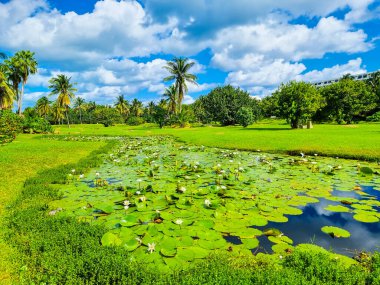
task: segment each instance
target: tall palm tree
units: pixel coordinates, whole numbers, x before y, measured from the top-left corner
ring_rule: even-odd
[[[45,96],[44,96],[37,100],[36,107],[37,113],[41,116],[45,117],[46,120],[47,115],[50,113],[51,109],[50,103],[51,103],[47,97]]]
[[[64,117],[64,108],[58,105],[57,102],[54,102],[51,108],[51,110],[55,123],[56,121],[59,125],[60,124]]]
[[[74,92],[78,91],[74,87],[74,83],[70,82],[71,78],[63,74],[61,74],[54,77],[49,80],[50,86],[49,84],[49,89],[52,89],[51,94],[52,95],[58,95],[57,102],[57,106],[65,108],[68,127],[70,128],[69,118],[68,113],[69,106],[71,102],[70,100],[74,98],[75,96]]]
[[[9,86],[5,76],[3,72],[0,71],[0,110],[3,109],[7,109],[12,107],[15,96],[15,94],[11,87]]]
[[[129,101],[125,100],[124,95],[119,95],[115,103],[115,107],[119,112],[122,116],[128,116],[130,111]]]
[[[158,107],[165,109],[167,109],[167,101],[165,99],[161,99],[158,103]]]
[[[136,117],[138,117],[142,115],[143,111],[143,103],[137,99],[136,98],[132,101],[130,110],[132,115]]]
[[[163,96],[167,98],[166,101],[168,105],[168,111],[173,114],[176,114],[177,112],[177,103],[178,99],[176,87],[173,85],[169,86],[171,87],[166,88],[165,92],[164,92]]]
[[[188,91],[187,83],[197,84],[197,78],[194,74],[188,73],[195,63],[193,62],[189,62],[189,58],[175,58],[171,61],[167,62],[167,64],[164,68],[168,70],[171,75],[165,78],[164,77],[164,81],[175,81],[174,84],[178,96],[177,98],[178,102],[177,103],[179,111],[180,113],[182,109],[182,102],[185,95]]]
[[[22,50],[22,51],[17,52],[14,57],[18,62],[19,74],[22,80],[21,83],[21,92],[19,93],[18,100],[18,114],[21,115],[22,106],[22,102],[24,93],[24,89],[30,74],[34,74],[37,72],[37,68],[38,64],[35,58],[34,57],[35,53],[30,51],[26,51]]]
[[[11,83],[13,91],[15,95],[15,99],[19,102],[19,85],[21,84],[22,80],[20,66],[20,62],[16,57],[12,57],[7,59],[6,59],[2,65],[1,64],[1,69],[10,83]]]
[[[80,119],[80,124],[82,124],[82,111],[85,110],[85,100],[83,98],[79,97],[77,97],[74,103],[74,106],[75,110],[79,111]]]

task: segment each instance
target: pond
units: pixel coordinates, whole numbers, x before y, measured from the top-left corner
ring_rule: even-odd
[[[75,216],[79,220],[103,225],[110,230],[102,238],[102,245],[119,245],[132,252],[134,258],[172,267],[206,257],[215,249],[242,254],[250,254],[260,252],[272,252],[283,255],[291,252],[296,244],[312,243],[351,257],[357,250],[374,251],[380,244],[380,181],[378,164],[320,157],[316,154],[308,157],[301,153],[298,157],[210,148],[199,146],[189,146],[167,137],[121,139],[120,145],[109,154],[104,155],[104,162],[100,167],[85,175],[76,172],[68,173],[69,184],[59,186],[62,193],[62,199],[52,202],[50,215]]]

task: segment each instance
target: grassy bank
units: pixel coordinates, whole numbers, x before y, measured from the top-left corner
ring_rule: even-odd
[[[109,142],[106,146],[92,153],[87,157],[74,164],[60,166],[45,170],[26,180],[21,192],[9,211],[10,217],[7,224],[9,229],[8,242],[17,249],[17,258],[21,267],[18,275],[20,284],[348,284],[379,284],[380,268],[380,258],[378,254],[362,263],[351,266],[334,258],[325,250],[316,248],[312,246],[298,247],[292,253],[281,259],[274,255],[241,256],[233,253],[227,255],[218,253],[206,260],[187,268],[165,273],[156,271],[155,267],[135,263],[123,247],[105,247],[100,245],[100,239],[107,229],[100,226],[92,226],[87,223],[79,223],[75,218],[49,216],[47,204],[51,201],[58,198],[59,194],[53,184],[64,184],[68,173],[74,168],[81,173],[100,165],[103,153],[109,150],[114,142]]]
[[[329,124],[315,125],[313,129],[307,130],[292,130],[285,122],[276,120],[277,121],[265,121],[252,125],[247,128],[237,127],[204,127],[176,129],[167,127],[168,128],[160,129],[152,125],[132,126],[120,125],[106,128],[101,125],[74,125],[70,129],[65,126],[56,127],[57,134],[109,135],[124,135],[128,136],[157,135],[165,134],[174,136],[183,141],[188,143],[216,147],[246,150],[259,150],[269,152],[291,153],[298,154],[302,152],[311,154],[318,153],[319,155],[334,156],[345,158],[376,160],[380,159],[380,123],[364,123],[352,125],[333,125]]]
[[[0,265],[0,284],[9,284],[9,272],[12,266],[8,258],[12,253],[11,249],[7,246],[3,239],[4,232],[3,221],[6,208],[20,192],[26,179],[34,176],[40,172],[50,168],[69,163],[75,163],[81,158],[88,156],[94,150],[104,145],[104,142],[77,142],[55,141],[39,140],[38,136],[24,135],[20,135],[14,142],[0,147],[0,171],[2,179],[0,179],[0,222],[1,226],[0,235],[0,250],[1,254]]]

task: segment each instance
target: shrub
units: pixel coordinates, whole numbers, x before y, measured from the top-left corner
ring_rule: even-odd
[[[126,123],[129,125],[134,126],[140,125],[145,123],[144,119],[140,117],[133,116],[129,118],[128,119]]]
[[[252,111],[251,108],[245,107],[241,107],[237,113],[237,123],[241,125],[245,128],[246,127],[254,122],[254,116]]]
[[[97,106],[94,112],[94,117],[96,122],[102,124],[106,127],[114,125],[118,123],[122,123],[123,119],[121,115],[116,109],[104,106]]]
[[[378,112],[377,112],[374,114],[368,117],[367,116],[367,121],[374,122],[380,122],[380,111]]]
[[[52,133],[53,129],[49,121],[44,118],[40,117],[27,117],[24,119],[23,126],[23,132],[26,133]]]
[[[22,132],[22,118],[11,111],[9,110],[2,110],[4,111],[0,111],[0,143],[5,143],[13,141],[16,137],[17,134]]]

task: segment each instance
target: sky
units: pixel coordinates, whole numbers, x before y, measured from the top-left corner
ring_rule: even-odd
[[[71,77],[78,90],[76,95],[101,104],[113,104],[117,96],[123,94],[129,100],[137,98],[144,102],[160,100],[165,89],[170,83],[161,80],[168,75],[163,66],[174,57],[186,57],[195,62],[192,72],[198,76],[198,85],[191,85],[183,103],[192,103],[198,96],[207,94],[213,88],[227,84],[238,86],[259,98],[270,95],[280,84],[293,80],[302,80],[312,82],[338,78],[347,73],[358,74],[380,69],[380,0],[190,0],[43,0],[0,0],[0,50],[10,56],[19,50],[30,50],[34,52],[39,64],[38,74],[31,76],[26,87],[24,106],[31,106],[42,96],[49,95],[48,79],[62,73]]]

